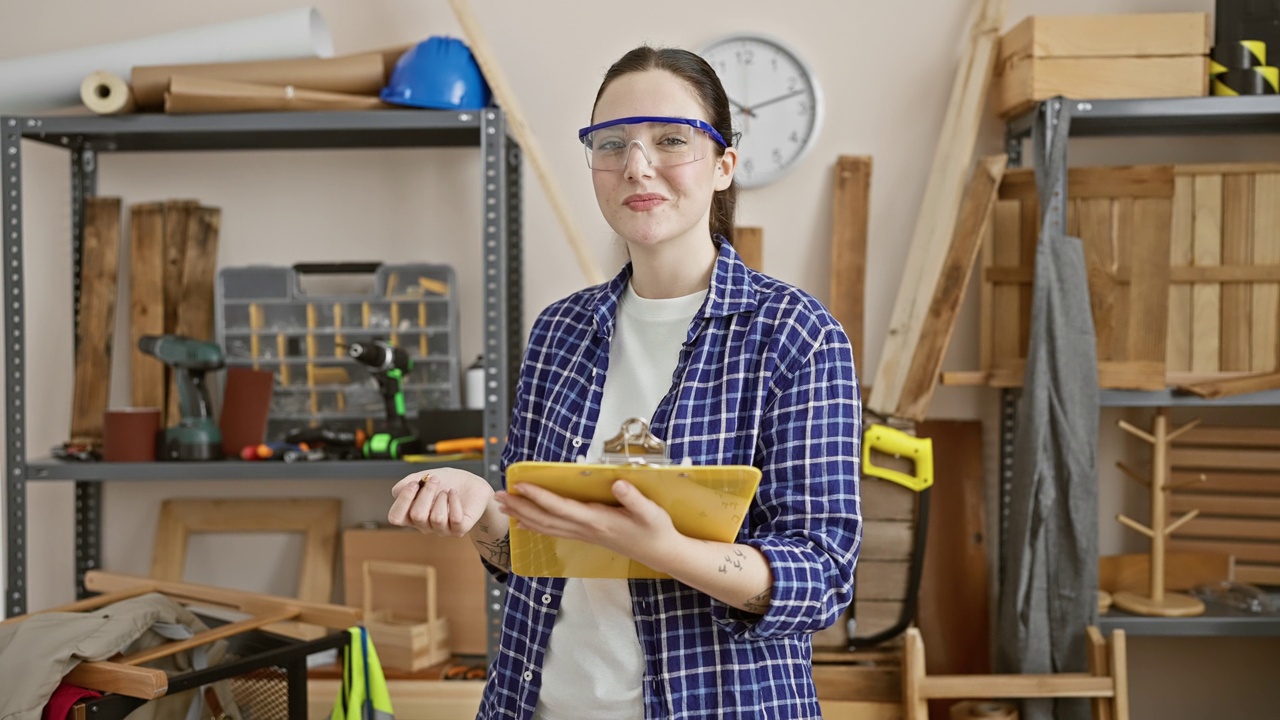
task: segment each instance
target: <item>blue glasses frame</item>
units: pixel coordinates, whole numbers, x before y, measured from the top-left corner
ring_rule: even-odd
[[[707,122],[696,119],[659,116],[632,116],[607,121],[585,127],[579,130],[578,135],[579,141],[585,144],[587,135],[595,131],[623,124],[637,124],[651,122],[671,123],[688,125],[705,133],[723,147],[727,148],[728,144],[716,129]]]

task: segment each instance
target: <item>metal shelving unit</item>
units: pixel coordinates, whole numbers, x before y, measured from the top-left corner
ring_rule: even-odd
[[[499,107],[476,111],[399,110],[375,112],[261,113],[171,116],[167,115],[0,117],[0,197],[6,211],[3,231],[4,295],[6,299],[4,364],[7,400],[5,438],[6,560],[4,608],[9,616],[27,612],[27,537],[26,492],[28,481],[75,480],[76,584],[83,595],[83,573],[100,565],[102,483],[115,480],[320,479],[388,479],[435,465],[369,461],[286,464],[231,461],[200,463],[70,463],[29,457],[26,440],[25,281],[23,272],[22,153],[24,139],[66,149],[71,163],[72,254],[76,311],[79,304],[80,251],[83,238],[83,199],[96,195],[98,160],[102,153],[131,152],[310,149],[477,147],[482,165],[481,256],[484,294],[483,349],[486,360],[485,436],[491,438],[482,461],[455,463],[484,476],[495,488],[522,346],[522,323],[520,147],[507,133],[507,119]],[[487,589],[491,648],[496,647],[502,589],[491,581]]]
[[[1216,136],[1280,132],[1280,96],[1242,96],[1117,100],[1089,100],[1058,97],[1044,101],[1006,124],[1005,144],[1010,168],[1023,165],[1023,142],[1030,140],[1033,163],[1045,163],[1053,143],[1068,142],[1069,137],[1183,136]],[[1255,616],[1215,604],[1204,616],[1179,618],[1141,617],[1113,610],[1099,620],[1104,630],[1119,628],[1136,635],[1201,636],[1205,635],[1280,636],[1280,616]],[[1155,392],[1102,390],[1102,407],[1220,407],[1280,405],[1280,390],[1210,400],[1175,394],[1169,389]],[[1007,532],[1007,502],[1013,487],[1013,449],[1019,391],[1005,388],[1001,397],[1000,438],[1000,542]],[[1069,119],[1065,133],[1058,127],[1059,118]]]

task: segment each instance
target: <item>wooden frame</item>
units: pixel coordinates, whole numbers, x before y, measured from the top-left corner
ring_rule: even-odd
[[[150,574],[157,580],[179,582],[183,580],[189,536],[194,532],[210,533],[279,531],[304,533],[305,537],[297,597],[307,602],[328,603],[332,595],[335,554],[340,522],[341,501],[337,499],[255,499],[170,499],[163,502],[157,527]]]

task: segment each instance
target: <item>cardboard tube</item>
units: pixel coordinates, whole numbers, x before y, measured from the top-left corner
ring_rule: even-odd
[[[131,76],[131,84],[138,106],[148,110],[162,108],[172,77],[211,79],[274,86],[285,86],[337,93],[377,95],[385,83],[384,56],[380,51],[332,58],[304,58],[269,61],[145,66],[134,67]]]
[[[133,112],[136,105],[128,84],[117,74],[105,71],[97,71],[84,78],[80,88],[80,96],[84,105],[96,114],[119,114]]]
[[[106,70],[125,77],[133,65],[145,65],[262,60],[308,56],[330,57],[333,53],[332,38],[323,20],[314,8],[305,7],[269,15],[198,27],[116,43],[10,59],[0,61],[0,113],[29,113],[77,105],[79,84],[86,75],[97,70]]]
[[[170,89],[165,93],[164,108],[167,113],[195,113],[261,111],[366,110],[391,108],[376,97],[317,91],[285,86],[274,86],[209,79],[177,76],[170,79]]]

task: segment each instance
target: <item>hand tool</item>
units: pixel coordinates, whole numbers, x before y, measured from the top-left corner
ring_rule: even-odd
[[[164,460],[194,461],[217,460],[223,457],[221,430],[213,419],[209,394],[204,378],[208,371],[221,369],[226,365],[222,348],[215,343],[178,335],[167,334],[142,336],[138,341],[139,349],[165,363],[173,369],[179,396],[180,418],[178,424],[163,430],[159,457]]]
[[[406,351],[385,341],[375,340],[368,343],[355,342],[348,346],[349,356],[369,368],[376,381],[385,403],[386,421],[385,431],[373,434],[364,444],[362,449],[364,458],[397,459],[407,454],[417,454],[423,452],[422,444],[412,433],[405,418],[405,404],[403,385],[405,375],[412,371],[413,365],[412,359]]]

